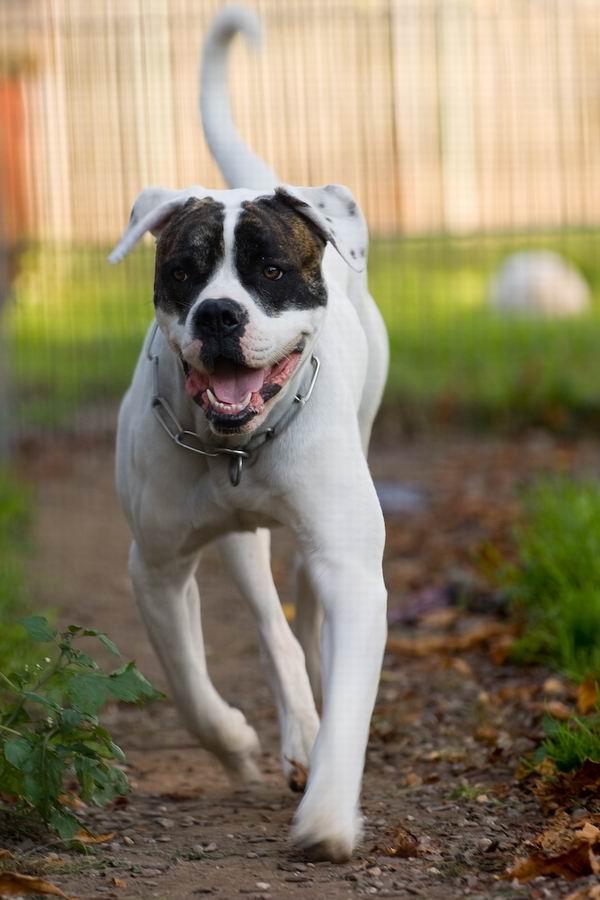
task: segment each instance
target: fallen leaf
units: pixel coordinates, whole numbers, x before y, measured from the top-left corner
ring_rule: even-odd
[[[495,746],[497,742],[499,734],[497,729],[490,725],[483,724],[477,728],[474,735],[477,740],[490,746]]]
[[[562,721],[566,721],[572,717],[572,712],[570,708],[565,705],[562,701],[557,700],[553,700],[545,704],[545,711],[554,718]]]
[[[7,849],[0,848],[0,859],[13,858],[14,858],[14,854],[12,854],[12,852]]]
[[[578,686],[576,695],[577,701],[577,709],[580,714],[585,715],[595,710],[598,704],[598,682],[592,677],[588,677]]]
[[[401,825],[392,832],[385,836],[379,844],[373,848],[373,852],[390,857],[403,858],[410,858],[419,856],[419,847],[417,838],[407,829]]]
[[[472,668],[467,661],[459,657],[457,657],[452,660],[451,668],[456,671],[460,674],[466,677],[470,677],[474,674]]]
[[[592,845],[593,845],[600,841],[600,830],[590,822],[586,821],[582,827],[582,828],[575,832],[575,836],[580,840],[586,841]]]
[[[455,635],[444,634],[430,635],[413,638],[388,638],[386,651],[400,655],[426,656],[433,653],[465,652],[502,635],[513,634],[513,627],[497,622],[483,622]]]
[[[72,839],[84,844],[99,844],[111,841],[115,836],[116,832],[113,832],[96,835],[84,829],[80,829]]]
[[[564,900],[600,900],[600,885],[596,885],[577,891],[567,896]]]
[[[549,695],[564,695],[566,692],[566,687],[562,681],[555,677],[549,677],[544,682],[542,688],[544,694]]]
[[[586,760],[580,768],[572,772],[566,773],[558,773],[555,766],[547,759],[537,767],[537,773],[542,776],[533,784],[532,789],[539,801],[544,812],[557,807],[562,808],[571,804],[574,798],[580,798],[589,795],[596,796],[600,787],[600,762]]]
[[[526,882],[541,876],[553,875],[570,880],[574,880],[585,875],[594,874],[594,854],[589,844],[580,842],[561,854],[550,857],[543,853],[535,853],[526,858],[517,858],[513,866],[504,877],[511,880],[516,879],[522,882]]]
[[[489,653],[493,663],[499,666],[504,664],[508,658],[513,647],[515,639],[514,633],[505,633],[492,640],[490,644]]]
[[[38,877],[25,875],[13,872],[0,873],[0,895],[7,896],[17,896],[43,894],[52,895],[64,898],[68,897],[58,887]]]
[[[406,774],[405,779],[405,784],[408,786],[413,787],[422,785],[423,779],[416,773],[411,771]]]
[[[446,608],[437,609],[427,612],[420,617],[420,624],[431,629],[438,629],[447,628],[455,623],[460,616],[462,611],[457,608],[446,607]]]
[[[528,881],[540,876],[553,875],[570,880],[586,875],[600,873],[600,861],[593,850],[600,849],[600,830],[590,821],[573,821],[566,812],[560,811],[550,824],[533,842],[539,849],[526,857],[517,858],[505,877]]]

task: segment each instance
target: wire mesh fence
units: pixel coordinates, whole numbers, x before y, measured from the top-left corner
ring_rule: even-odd
[[[493,423],[516,416],[557,426],[598,415],[596,341],[600,334],[600,252],[600,20],[596,0],[265,0],[252,3],[265,23],[265,42],[259,55],[239,41],[233,47],[230,76],[234,118],[245,138],[285,181],[298,184],[347,183],[365,210],[371,231],[370,283],[389,325],[393,355],[388,402],[410,422],[462,418]],[[94,428],[113,421],[115,402],[126,385],[144,329],[151,319],[152,249],[146,245],[118,269],[108,268],[104,256],[125,226],[133,198],[145,184],[222,186],[222,179],[203,142],[197,115],[197,69],[202,35],[220,4],[211,0],[6,0],[0,7],[0,177],[5,255],[12,263],[14,299],[6,322],[11,348],[15,432]],[[507,255],[524,248],[560,253],[587,279],[592,303],[577,316],[505,316],[488,307],[488,280]]]

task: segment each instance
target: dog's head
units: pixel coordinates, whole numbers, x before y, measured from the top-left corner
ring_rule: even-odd
[[[215,434],[250,433],[262,422],[273,405],[285,395],[288,382],[310,349],[324,316],[328,291],[322,272],[322,259],[327,242],[332,243],[349,266],[358,271],[364,269],[367,239],[365,221],[349,190],[341,186],[330,185],[322,188],[294,188],[284,185],[267,194],[247,190],[209,191],[199,187],[177,192],[151,187],[141,193],[134,204],[128,228],[109,259],[118,263],[147,230],[157,236],[154,296],[156,318],[172,349],[180,356],[185,371],[187,392],[202,407]]]

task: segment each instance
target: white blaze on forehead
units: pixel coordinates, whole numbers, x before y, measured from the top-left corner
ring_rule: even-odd
[[[302,336],[310,336],[324,313],[319,309],[296,310],[288,309],[276,316],[266,314],[242,283],[236,265],[236,241],[235,230],[243,210],[240,203],[226,206],[223,227],[224,253],[221,263],[193,306],[187,319],[191,323],[195,310],[204,300],[227,298],[238,302],[248,313],[249,321],[239,342],[247,364],[259,366],[273,363],[292,351]]]

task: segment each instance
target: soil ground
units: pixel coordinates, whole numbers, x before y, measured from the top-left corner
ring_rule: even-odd
[[[564,443],[536,435],[517,440],[481,439],[448,435],[379,448],[372,457],[373,474],[389,486],[383,497],[389,510],[386,561],[392,643],[386,658],[368,753],[363,795],[365,837],[350,864],[309,864],[290,849],[287,830],[299,797],[289,792],[279,771],[275,709],[261,670],[251,617],[208,549],[199,575],[211,675],[225,698],[242,708],[262,737],[264,784],[250,790],[234,790],[213,758],[193,744],[169,699],[140,710],[114,705],[104,717],[128,755],[128,773],[133,789],[127,801],[104,810],[84,810],[85,821],[96,833],[115,832],[113,838],[81,855],[50,844],[43,849],[27,839],[13,849],[43,863],[44,875],[74,898],[235,898],[353,898],[360,896],[443,898],[563,897],[588,883],[541,879],[523,886],[500,877],[545,821],[537,799],[515,776],[520,757],[533,750],[540,736],[546,671],[509,665],[502,650],[502,618],[502,602],[480,577],[491,548],[510,549],[510,532],[519,514],[519,488],[541,472],[597,469],[600,447],[596,442]],[[37,607],[56,610],[61,624],[75,623],[105,630],[159,688],[165,683],[133,604],[126,569],[129,535],[112,490],[112,440],[57,440],[45,449],[34,447],[23,455],[22,470],[34,484],[37,506],[33,579]],[[275,537],[274,569],[283,599],[290,600],[291,545],[284,535]],[[456,635],[467,629],[484,634],[490,623],[498,626],[496,636],[459,653]],[[447,638],[446,652],[418,653],[440,629]],[[414,491],[398,511],[391,482]],[[404,829],[399,853],[408,845],[412,858],[388,855],[398,843],[398,829]],[[469,598],[468,611],[457,612],[456,593]],[[415,641],[416,653],[402,648],[407,636]]]

